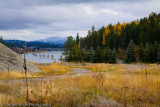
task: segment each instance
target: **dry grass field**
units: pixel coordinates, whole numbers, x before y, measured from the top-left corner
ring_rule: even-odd
[[[0,90],[0,105],[5,104],[20,104],[24,103],[41,104],[51,104],[52,106],[59,107],[64,106],[68,107],[73,106],[71,107],[84,106],[93,106],[97,107],[104,106],[109,107],[122,106],[133,107],[131,106],[138,107],[156,107],[160,105],[160,65],[152,64],[137,64],[125,65],[103,64],[92,64],[84,63],[86,64],[78,63],[54,63],[46,65],[40,65],[36,64],[37,67],[43,71],[38,73],[28,74],[28,78],[37,77],[55,77],[58,75],[67,75],[71,72],[71,68],[79,68],[88,69],[92,71],[92,72],[85,75],[77,76],[68,76],[68,78],[64,78],[47,80],[43,80],[31,82],[29,80],[29,101],[26,101],[26,87],[24,83],[20,83],[15,81],[13,82],[9,82],[3,81],[8,77],[8,73],[1,73]],[[12,75],[10,72],[9,77],[11,79],[16,79],[23,78],[22,72],[12,72]]]

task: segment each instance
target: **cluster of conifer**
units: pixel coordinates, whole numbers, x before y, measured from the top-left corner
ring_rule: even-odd
[[[71,62],[70,61],[80,62],[84,62],[99,63],[103,62],[108,63],[116,63],[116,54],[117,54],[115,49],[112,50],[107,47],[107,48],[103,50],[98,46],[96,50],[95,51],[92,47],[88,50],[82,49],[81,50],[80,45],[79,43],[81,42],[78,42],[78,46],[75,40],[74,41],[72,36],[71,36],[69,37],[68,38],[64,45],[65,49],[64,47],[64,53],[63,53],[65,56],[65,61]]]
[[[75,42],[72,37],[69,37],[73,43],[73,47],[69,47],[72,48],[69,52],[72,52],[67,54],[68,48],[66,48],[68,40],[66,42],[64,46],[65,47],[65,51],[64,53],[66,57],[66,61],[75,61],[96,62],[104,62],[115,63],[117,58],[125,60],[125,62],[129,63],[134,62],[142,62],[151,63],[160,62],[160,45],[160,12],[159,14],[153,13],[151,13],[148,18],[146,17],[139,20],[133,21],[129,23],[122,22],[124,23],[121,24],[119,23],[115,25],[110,24],[106,27],[103,26],[102,28],[96,31],[93,25],[91,29],[91,30],[88,31],[88,35],[86,37],[80,38],[77,32],[77,36]]]
[[[84,49],[89,50],[92,46],[95,51],[98,45],[101,49],[102,49],[108,46],[109,47],[112,49],[119,49],[117,48],[127,49],[130,40],[133,40],[135,44],[140,46],[140,44],[146,45],[147,43],[150,44],[154,44],[155,41],[160,42],[160,12],[159,14],[153,13],[151,13],[148,18],[146,17],[139,20],[133,21],[129,23],[127,23],[123,22],[122,24],[118,22],[116,25],[109,24],[108,26],[104,26],[100,29],[96,31],[93,25],[91,29],[92,30],[88,30],[88,34],[87,36],[82,38],[81,36],[80,40],[81,48],[86,48]]]

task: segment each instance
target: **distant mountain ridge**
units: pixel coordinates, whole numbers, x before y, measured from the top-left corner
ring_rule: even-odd
[[[63,48],[64,43],[63,42],[59,43],[61,42],[50,42],[52,41],[49,42],[45,41],[47,42],[37,41],[27,41],[29,42],[25,42],[27,43],[27,47],[43,48]],[[25,41],[19,40],[3,40],[6,46],[10,47],[10,48],[14,47],[23,48]]]
[[[57,37],[52,37],[48,38],[39,40],[37,40],[38,42],[49,43],[62,44],[64,44],[67,38]]]

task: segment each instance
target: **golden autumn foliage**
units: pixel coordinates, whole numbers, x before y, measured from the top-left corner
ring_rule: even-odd
[[[124,21],[123,23],[119,23],[112,26],[113,28],[113,32],[119,36],[120,35],[122,31],[122,27],[126,28],[124,27],[126,27],[126,23]],[[111,32],[109,28],[109,27],[104,26],[106,27],[104,27],[105,31],[105,36],[109,36],[107,35]],[[138,21],[137,19],[136,24],[139,25],[139,20]],[[130,22],[129,24],[131,24]],[[103,45],[103,42],[102,43]]]
[[[139,25],[139,20],[137,20],[136,23],[136,25]]]
[[[97,30],[97,44],[99,41],[98,42],[99,39],[99,32]]]
[[[113,32],[116,33],[116,25],[113,25]]]
[[[99,37],[99,32],[97,30],[97,37]]]
[[[117,31],[118,37],[120,34],[122,29],[122,25],[120,24],[118,24],[117,27]]]
[[[123,24],[124,28],[126,25],[126,23],[124,21]]]
[[[80,40],[78,44],[78,49],[80,49]]]
[[[119,36],[121,34],[122,26],[125,26],[125,22],[124,24],[119,24],[113,25],[113,32],[117,34]]]
[[[105,46],[105,34],[103,34],[103,36],[102,45]]]
[[[109,28],[105,26],[105,34],[106,36],[110,33],[110,29]]]

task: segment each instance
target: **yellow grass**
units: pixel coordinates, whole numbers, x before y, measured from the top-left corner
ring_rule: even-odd
[[[68,66],[60,65],[56,63],[53,63],[49,64],[45,64],[47,65],[43,64],[40,65],[36,64],[36,65],[41,71],[42,72],[38,72],[34,75],[39,75],[46,76],[44,75],[48,76],[57,75],[64,74],[71,71],[69,67]]]
[[[119,65],[109,64],[98,64],[94,65],[90,65],[86,67],[89,68],[91,71],[96,72],[101,72],[99,71],[104,72],[115,71],[119,70],[119,71],[123,69],[124,68],[123,65]]]
[[[63,74],[67,73],[71,71],[69,67],[68,66],[60,65],[57,63],[46,64],[42,64],[40,65],[33,62],[32,62],[34,65],[38,67],[41,71],[42,72],[35,72],[37,73],[32,72],[28,72],[27,75],[28,78],[33,78],[40,77],[51,76]],[[16,79],[20,79],[24,78],[25,75],[23,70],[23,74],[22,71],[9,71],[9,73],[7,72],[0,72],[0,80],[7,80]]]
[[[85,63],[70,63],[66,65],[70,66],[72,68],[82,68],[89,69],[94,72],[103,72],[114,71],[118,71],[116,70],[120,71],[123,70],[124,66],[123,65],[113,64],[97,63],[99,64]]]
[[[0,80],[5,80],[16,79],[20,79],[24,78],[24,71],[23,74],[21,70],[21,72],[19,71],[10,71],[9,73],[7,72],[0,72]],[[37,77],[32,74],[34,73],[29,73],[28,72],[27,77],[30,78]]]
[[[159,65],[148,65],[145,69],[138,71],[131,71],[125,70],[124,66],[120,71],[116,70],[111,71],[113,72],[103,73],[97,73],[91,74],[84,76],[69,78],[38,82],[33,82],[29,83],[29,98],[31,103],[41,103],[45,104],[48,103],[53,105],[51,106],[64,106],[68,107],[73,106],[89,106],[99,104],[102,106],[104,106],[101,101],[105,99],[107,100],[111,100],[115,101],[119,104],[125,106],[148,107],[158,107],[160,104],[160,84]],[[23,84],[17,84],[0,84],[0,96],[0,100],[3,100],[3,103],[26,103],[25,98],[26,94],[26,89]],[[97,66],[101,71],[101,67],[106,67],[113,66],[115,65],[110,65],[98,64]],[[62,65],[54,65],[54,67],[58,67],[63,68]],[[49,67],[46,67],[48,71],[53,70]],[[69,68],[65,64],[64,69]],[[95,64],[91,65],[85,65],[89,67],[90,67],[94,65]]]

